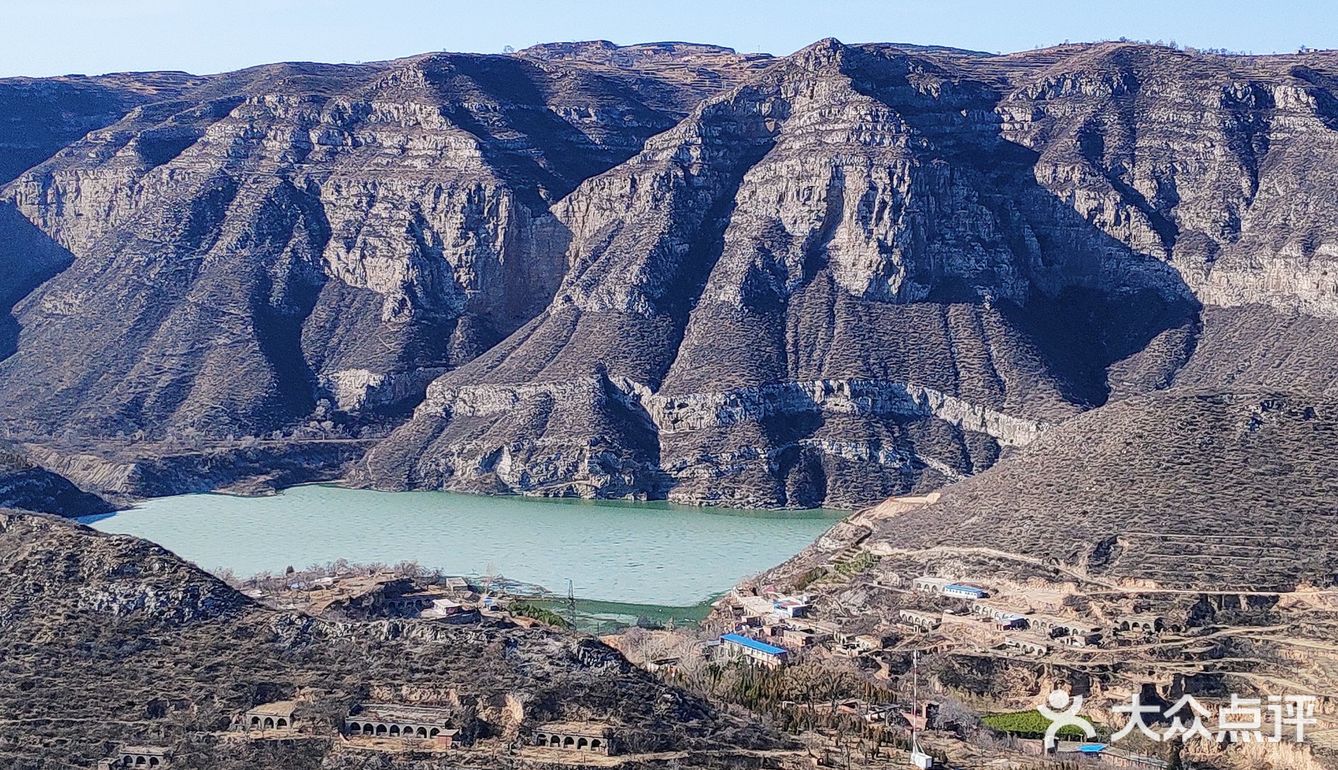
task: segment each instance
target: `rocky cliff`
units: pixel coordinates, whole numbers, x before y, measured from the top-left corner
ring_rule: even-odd
[[[30,271],[25,289],[12,291],[17,338],[0,366],[0,404],[11,432],[197,441],[317,428],[334,437],[395,431],[369,453],[355,477],[370,486],[668,499],[747,505],[857,505],[970,477],[1056,424],[1111,401],[1179,385],[1222,390],[1270,387],[1327,393],[1337,371],[1316,348],[1338,324],[1332,281],[1338,229],[1332,204],[1338,121],[1334,55],[1222,56],[1125,43],[1075,45],[1002,56],[930,47],[821,42],[779,60],[690,44],[550,44],[506,56],[432,55],[370,65],[279,65],[189,81],[168,98],[144,101],[23,174],[5,188],[7,260]]]
[[[824,41],[776,63],[759,77],[702,105],[623,164],[582,184],[553,209],[570,234],[569,270],[546,311],[494,350],[434,383],[412,421],[369,454],[365,479],[384,486],[439,486],[546,494],[644,495],[745,504],[852,505],[969,476],[1052,425],[1110,399],[1170,386],[1187,366],[1193,380],[1226,364],[1224,315],[1252,315],[1271,328],[1277,316],[1305,317],[1327,330],[1332,309],[1322,297],[1336,227],[1317,190],[1333,190],[1327,158],[1335,149],[1332,57],[1216,57],[1136,45],[1077,46],[1003,57]],[[1261,347],[1253,372],[1275,382],[1292,342],[1255,331],[1246,342]]]
[[[567,236],[546,210],[579,182],[635,154],[646,137],[671,126],[701,84],[644,74],[635,81],[657,86],[638,89],[614,68],[525,57],[442,55],[366,65],[276,65],[202,79],[173,97],[137,106],[119,120],[95,130],[13,181],[3,192],[8,263],[42,266],[40,288],[17,296],[13,316],[23,331],[3,367],[6,385],[0,397],[12,425],[32,433],[63,431],[89,436],[142,433],[146,437],[255,435],[290,426],[325,400],[350,416],[413,405],[430,379],[486,349],[541,310],[566,269],[559,259]],[[704,56],[698,66],[725,82],[748,61]]]

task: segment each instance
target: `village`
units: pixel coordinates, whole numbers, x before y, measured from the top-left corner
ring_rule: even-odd
[[[1145,641],[1175,628],[1162,616],[1151,612],[1122,615],[1109,624],[1066,615],[1061,596],[1036,589],[999,596],[987,586],[965,580],[925,575],[905,581],[894,576],[888,587],[903,594],[910,607],[898,610],[895,620],[858,633],[829,621],[810,619],[809,597],[768,591],[748,592],[738,589],[715,603],[718,613],[732,620],[733,628],[717,640],[726,657],[739,657],[770,666],[783,666],[796,654],[823,654],[850,657],[870,656],[895,648],[936,649],[944,644],[1010,656],[1045,657],[1057,648],[1098,648],[1116,641]]]
[[[640,628],[600,637],[633,663],[658,676],[678,681],[690,666],[739,667],[770,671],[817,661],[845,661],[877,681],[905,673],[896,661],[907,653],[930,653],[969,644],[975,652],[1011,657],[1043,658],[1059,648],[1096,649],[1117,639],[1149,638],[1168,628],[1165,618],[1149,614],[1122,616],[1113,626],[1066,615],[1060,598],[1035,591],[1006,593],[967,579],[924,575],[896,583],[907,604],[890,623],[880,619],[858,630],[814,617],[808,595],[739,587],[714,603],[712,615],[697,628],[665,632],[678,643],[637,650],[628,642]],[[334,737],[348,751],[441,753],[500,750],[556,764],[585,764],[607,761],[623,752],[615,724],[607,720],[536,723],[500,747],[470,709],[412,702],[367,701],[350,706],[337,720],[337,737],[303,714],[310,704],[290,699],[259,704],[235,714],[225,739],[255,741]],[[240,586],[248,596],[271,607],[352,622],[408,620],[440,624],[567,625],[562,617],[534,601],[529,587],[512,585],[503,579],[438,575],[402,565],[398,568],[357,568],[257,577]],[[881,749],[925,767],[940,766],[914,742],[933,730],[939,704],[928,693],[917,702],[847,699],[825,706],[833,719],[847,718],[878,732]],[[171,754],[165,747],[126,745],[101,762],[98,768],[170,768]],[[1160,760],[1144,758],[1117,766],[1160,768]],[[1061,743],[1056,754],[1079,754],[1079,744]]]
[[[1066,607],[1059,593],[1037,588],[999,590],[965,578],[924,575],[904,580],[891,576],[892,588],[905,602],[891,618],[869,617],[847,624],[812,617],[819,614],[807,595],[754,587],[737,588],[715,603],[713,616],[701,626],[692,653],[715,664],[738,662],[776,672],[791,666],[825,666],[835,674],[841,664],[865,672],[874,680],[902,680],[889,691],[900,695],[894,699],[840,698],[829,703],[785,704],[850,717],[878,731],[910,740],[903,757],[916,767],[938,767],[931,755],[921,751],[915,735],[926,737],[935,731],[942,693],[925,688],[917,694],[905,692],[906,662],[941,652],[964,651],[972,655],[1042,662],[1062,650],[1093,651],[1153,642],[1165,632],[1179,630],[1163,616],[1149,612],[1120,615],[1110,623],[1078,616]],[[1035,756],[1048,755],[1056,761],[1079,761],[1099,767],[1166,768],[1165,760],[1088,741],[1060,741],[1049,751],[1037,740],[1007,740],[1007,750]],[[672,671],[685,664],[684,655],[628,656],[653,671]]]

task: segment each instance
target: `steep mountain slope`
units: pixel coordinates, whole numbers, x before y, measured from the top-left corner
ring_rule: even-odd
[[[155,101],[92,133],[13,182],[0,197],[9,209],[6,264],[72,266],[18,301],[14,315],[23,330],[0,366],[0,405],[12,427],[30,434],[65,430],[86,436],[254,435],[286,427],[311,414],[322,397],[349,413],[416,401],[428,379],[484,350],[542,309],[564,271],[560,248],[536,248],[534,241],[566,240],[545,209],[579,182],[634,154],[646,137],[671,126],[681,114],[677,82],[669,78],[639,93],[627,74],[597,74],[592,67],[530,58],[442,55],[365,65],[279,64],[208,78],[174,98]],[[700,64],[726,82],[750,62],[719,56]]]
[[[16,78],[0,79],[0,186],[11,181],[23,171],[46,160],[87,133],[115,122],[140,103],[172,97],[199,80],[183,73],[140,73],[131,75],[109,75],[93,78],[75,76],[45,79]],[[70,255],[47,240],[9,204],[0,204],[0,242],[5,252],[23,257],[5,259],[0,275],[0,360],[14,351],[19,326],[8,311],[31,290],[69,265]]]
[[[416,621],[338,623],[266,609],[155,545],[134,538],[107,535],[51,518],[0,511],[0,647],[5,685],[0,688],[0,765],[17,768],[91,767],[120,744],[151,744],[172,750],[172,767],[220,770],[258,766],[334,770],[359,767],[420,768],[441,758],[415,751],[370,753],[346,748],[336,734],[348,707],[374,693],[472,714],[468,735],[475,748],[452,751],[451,767],[525,767],[508,744],[548,719],[607,719],[637,750],[676,749],[680,767],[726,767],[733,748],[773,746],[775,738],[647,675],[596,641],[539,629],[528,630],[494,624],[450,625]],[[297,697],[303,738],[256,741],[224,732],[234,715],[265,701]]]
[[[1215,57],[1146,46],[1103,44],[1002,57],[822,42],[778,63],[753,81],[709,101],[626,163],[581,185],[553,209],[572,235],[567,260],[572,266],[547,311],[486,355],[435,382],[413,420],[369,454],[366,480],[385,487],[427,486],[553,494],[645,495],[739,503],[855,505],[961,478],[991,465],[1006,446],[1026,444],[1046,427],[1114,398],[1168,386],[1189,361],[1189,381],[1210,386],[1240,344],[1258,346],[1263,384],[1284,384],[1278,365],[1300,341],[1257,330],[1241,341],[1227,318],[1246,313],[1270,328],[1286,315],[1314,318],[1314,329],[1328,329],[1335,309],[1326,298],[1338,224],[1322,202],[1338,152],[1330,57]],[[1314,375],[1331,384],[1335,367]]]
[[[203,79],[184,73],[166,72],[112,74],[94,77],[72,76],[53,78],[0,78],[0,177],[0,181],[8,182],[27,169],[49,158],[64,147],[93,130],[102,128],[118,120],[137,105],[151,101],[173,98]]]

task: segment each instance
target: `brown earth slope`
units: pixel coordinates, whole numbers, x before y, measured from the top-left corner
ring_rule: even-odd
[[[870,543],[890,550],[987,549],[1059,565],[1100,581],[1149,581],[1176,589],[1288,591],[1301,586],[1338,587],[1338,414],[1338,401],[1276,392],[1221,394],[1175,390],[1117,402],[1071,420],[987,472],[946,488],[937,502],[883,518],[875,515]]]

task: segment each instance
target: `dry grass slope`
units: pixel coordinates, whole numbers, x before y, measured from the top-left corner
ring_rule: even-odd
[[[1174,588],[1286,590],[1304,582],[1323,587],[1338,584],[1338,486],[1338,402],[1325,398],[1265,392],[1226,394],[1173,390],[1121,401],[1072,419],[985,473],[948,488],[938,502],[880,522],[872,538],[895,548],[983,547],[1055,561],[1105,579],[1149,580]]]

